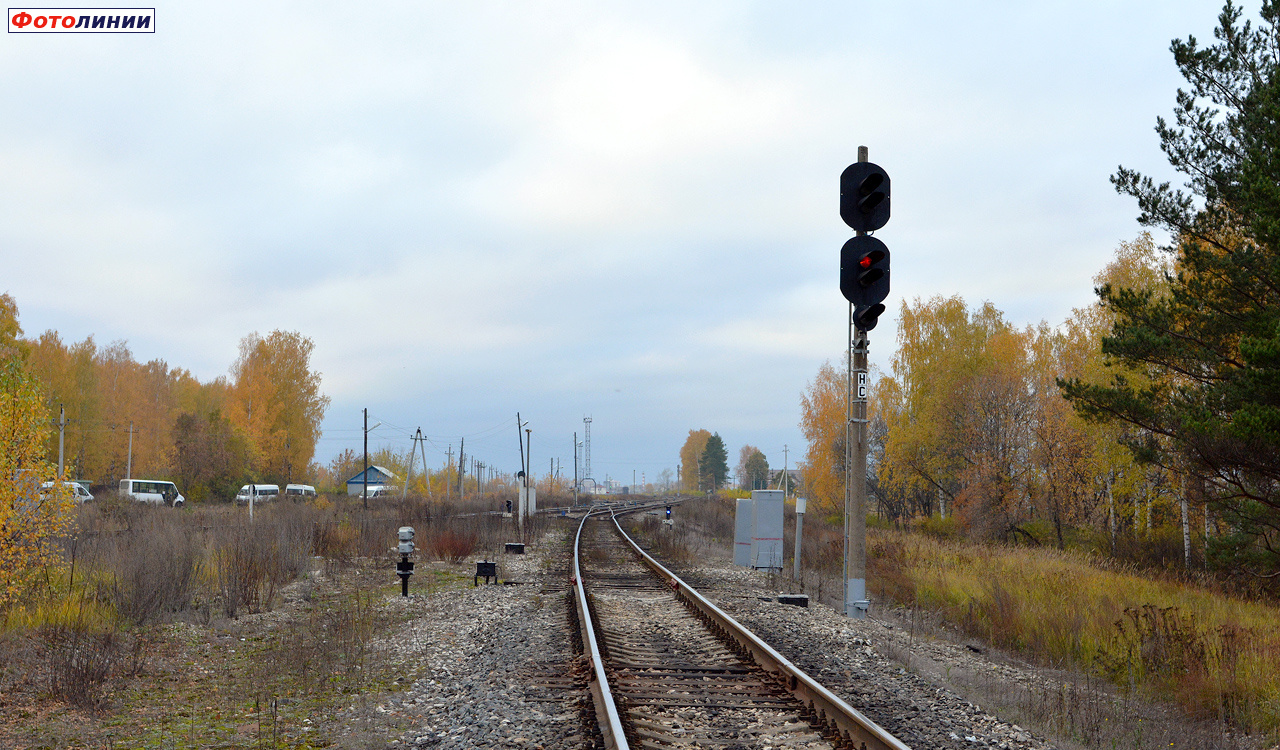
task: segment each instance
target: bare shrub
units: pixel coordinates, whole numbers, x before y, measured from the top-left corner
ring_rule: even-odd
[[[220,530],[216,544],[215,558],[224,613],[229,617],[236,617],[243,607],[252,612],[260,608],[263,588],[267,578],[267,551],[259,547],[260,537],[254,533],[254,527],[243,523],[228,526]]]
[[[708,497],[688,499],[674,510],[679,516],[679,524],[697,527],[705,535],[717,542],[731,544],[734,536],[734,518],[736,507],[736,499],[718,495]]]
[[[104,703],[104,686],[111,677],[136,675],[144,652],[144,640],[139,634],[124,632],[110,607],[92,599],[76,598],[43,601],[23,609],[9,612],[5,622],[7,631],[2,635],[7,655],[24,660],[29,677],[47,685],[50,694],[81,707],[99,709]]]
[[[806,523],[802,545],[804,555],[802,559],[803,566],[807,569],[824,572],[829,575],[839,575],[843,569],[844,555],[844,546],[843,531],[828,527]]]
[[[277,586],[286,584],[309,571],[319,512],[312,506],[295,503],[281,503],[273,506],[267,518],[269,532],[274,538],[276,549],[273,557],[274,565],[270,575]]]
[[[1010,591],[999,579],[992,579],[985,582],[983,587],[987,596],[981,610],[986,616],[987,636],[988,642],[1013,650],[1021,647],[1024,633],[1019,616],[1020,604],[1015,593]]]
[[[65,623],[47,625],[40,633],[45,660],[48,666],[49,689],[51,694],[78,706],[94,709],[100,708],[103,702],[103,687],[109,678],[119,675],[131,675],[137,672],[140,664],[143,643],[141,639],[113,629],[94,630]]]
[[[476,549],[479,539],[476,533],[463,530],[456,530],[452,528],[432,529],[427,540],[426,547],[436,559],[454,563],[460,562],[472,554]]]
[[[190,526],[170,513],[152,512],[141,518],[128,530],[117,536],[110,564],[112,577],[108,585],[110,600],[114,602],[120,615],[139,626],[155,621],[163,615],[184,612],[190,607],[202,564],[202,548]]]

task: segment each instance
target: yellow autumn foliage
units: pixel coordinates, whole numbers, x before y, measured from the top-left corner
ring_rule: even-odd
[[[69,492],[61,488],[41,494],[40,483],[56,479],[56,468],[44,460],[43,438],[46,429],[42,399],[35,379],[18,356],[0,359],[0,611],[27,599],[39,583],[51,577],[45,574],[64,565],[56,542],[72,530],[74,523],[74,503]]]

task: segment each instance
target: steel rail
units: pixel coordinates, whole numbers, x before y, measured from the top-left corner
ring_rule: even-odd
[[[605,509],[586,513],[580,522],[574,541],[573,566],[579,620],[583,635],[584,650],[590,657],[594,678],[590,684],[600,729],[607,748],[619,750],[630,750],[604,667],[604,662],[597,643],[580,566],[580,544],[583,527],[592,515],[603,514]]]
[[[749,652],[760,667],[781,677],[786,687],[817,716],[830,723],[852,743],[862,743],[863,750],[910,750],[912,749],[817,682],[749,630],[704,597],[642,549],[621,527],[615,514],[612,518],[618,531],[654,572],[668,580],[678,596],[719,626],[725,633]]]

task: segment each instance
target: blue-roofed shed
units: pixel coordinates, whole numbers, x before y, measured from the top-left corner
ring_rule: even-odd
[[[367,470],[358,473],[347,481],[347,490],[349,495],[360,496],[364,490],[364,481],[365,473],[368,472],[368,486],[371,490],[376,487],[393,485],[399,478],[387,468],[379,466],[369,466]]]

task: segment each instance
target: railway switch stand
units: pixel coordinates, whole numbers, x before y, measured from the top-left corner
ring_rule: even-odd
[[[402,558],[397,564],[397,575],[401,578],[402,590],[402,596],[407,597],[408,593],[409,577],[413,574],[414,563],[408,559],[415,550],[414,538],[416,533],[413,527],[405,526],[398,529],[398,551]]]

